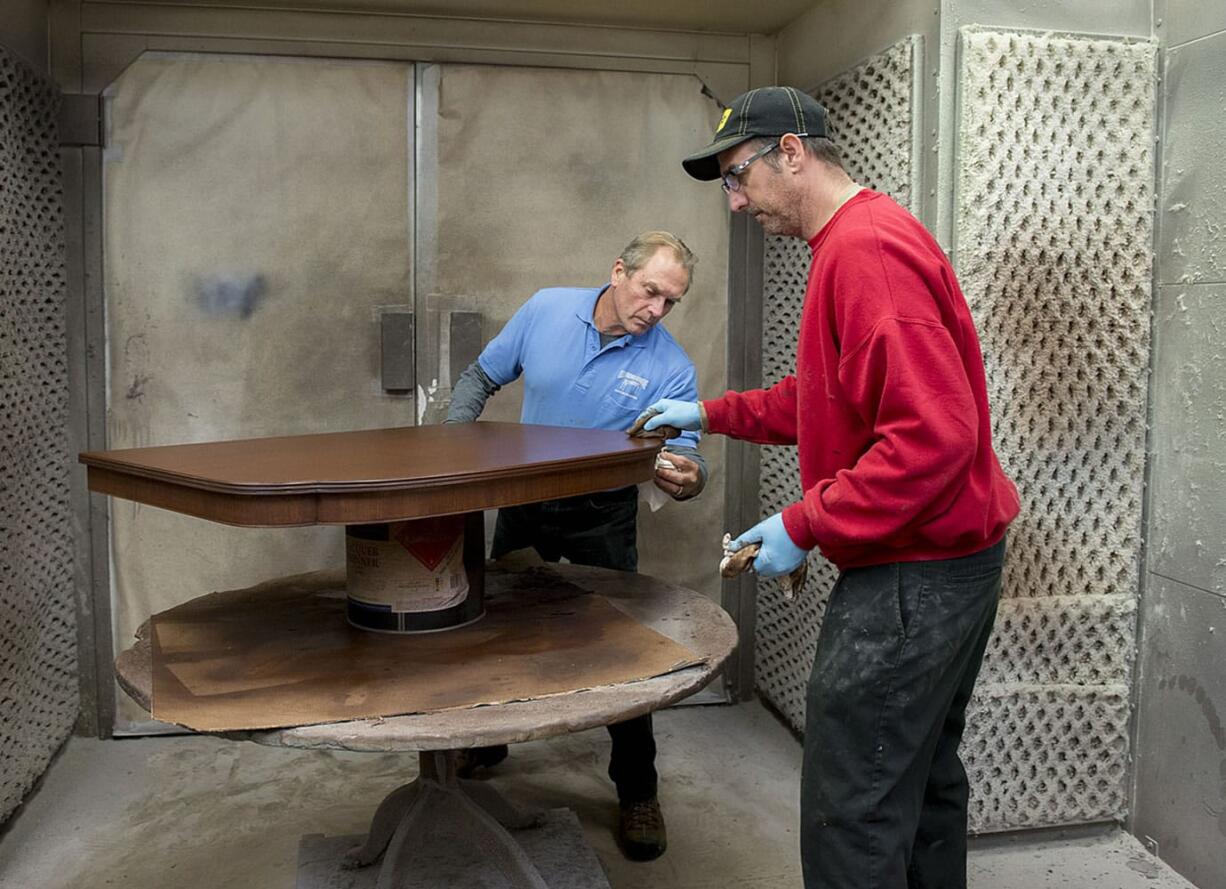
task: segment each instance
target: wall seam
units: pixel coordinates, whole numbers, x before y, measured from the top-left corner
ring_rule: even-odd
[[[1211,590],[1185,580],[1150,569],[1148,573],[1154,576],[1193,590],[1197,591],[1216,598],[1226,600],[1226,592]]]
[[[1140,744],[1142,674],[1145,667],[1143,655],[1146,640],[1145,609],[1149,596],[1152,550],[1150,546],[1151,484],[1154,468],[1153,457],[1155,385],[1158,346],[1156,305],[1161,285],[1159,265],[1162,219],[1161,206],[1163,201],[1162,174],[1166,106],[1164,94],[1166,55],[1158,35],[1151,30],[1151,39],[1156,40],[1154,68],[1156,78],[1154,86],[1153,143],[1152,171],[1153,179],[1153,198],[1151,235],[1152,255],[1149,328],[1148,372],[1146,389],[1144,463],[1142,474],[1139,569],[1137,581],[1137,607],[1133,618],[1135,647],[1130,678],[1128,739],[1129,749],[1125,826],[1135,834],[1136,802],[1138,795]],[[1155,18],[1151,4],[1151,24]]]
[[[619,31],[639,31],[651,33],[691,35],[700,38],[739,38],[747,35],[737,31],[698,30],[682,27],[639,25],[492,16],[432,14],[404,10],[384,9],[373,12],[366,9],[293,7],[254,5],[250,6],[211,2],[168,2],[164,0],[84,0],[83,7],[125,7],[135,9],[151,9],[175,12],[186,9],[204,12],[231,13],[235,12],[304,13],[344,17],[367,17],[489,24],[497,24],[573,28],[615,29]],[[784,25],[777,32],[788,26]]]
[[[1201,42],[1225,35],[1226,35],[1226,28],[1222,28],[1210,33],[1202,35],[1182,43],[1172,45],[1167,48],[1167,53]]]

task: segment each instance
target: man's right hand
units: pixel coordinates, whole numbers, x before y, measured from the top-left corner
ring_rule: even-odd
[[[638,419],[649,416],[643,428],[647,431],[666,425],[685,431],[700,431],[702,427],[701,413],[698,403],[671,399],[663,399],[651,404]]]

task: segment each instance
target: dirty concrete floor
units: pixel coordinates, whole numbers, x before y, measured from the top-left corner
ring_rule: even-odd
[[[196,735],[107,741],[72,738],[41,783],[0,836],[0,886],[4,889],[253,889],[293,889],[299,836],[308,833],[338,835],[363,833],[376,806],[387,792],[416,774],[415,754],[363,754],[275,749]],[[669,825],[670,850],[660,860],[642,865],[623,860],[611,835],[616,809],[611,785],[605,776],[609,738],[603,729],[517,746],[491,779],[512,801],[549,808],[567,806],[576,811],[614,889],[648,886],[664,889],[784,889],[801,886],[796,834],[800,748],[792,735],[757,702],[730,707],[685,707],[655,715],[662,781],[661,797]],[[1126,834],[1088,833],[1062,839],[1039,835],[977,841],[969,866],[972,889],[1043,889],[1047,887],[1109,887],[1113,889],[1192,889]]]

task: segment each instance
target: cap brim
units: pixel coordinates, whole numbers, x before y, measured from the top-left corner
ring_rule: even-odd
[[[687,174],[700,181],[712,181],[720,178],[720,170],[717,155],[757,136],[752,134],[734,134],[718,139],[702,150],[683,159],[682,165]]]

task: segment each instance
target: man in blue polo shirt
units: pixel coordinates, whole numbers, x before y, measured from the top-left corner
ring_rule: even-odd
[[[524,396],[521,423],[626,430],[651,403],[664,397],[697,401],[696,373],[685,351],[658,322],[687,294],[696,257],[680,240],[667,232],[651,231],[637,236],[614,262],[608,285],[590,288],[550,288],[536,292],[457,380],[446,422],[469,422],[478,418],[488,398],[505,385],[523,376]],[[637,568],[636,525],[638,489],[628,488],[499,510],[490,554],[494,558],[531,546],[545,560],[633,571]],[[608,727],[612,740],[609,774],[617,787],[620,809],[618,836],[624,854],[635,860],[652,860],[666,849],[666,831],[657,798],[656,752],[650,714]],[[706,464],[696,450],[698,434],[688,431],[666,443],[654,484],[678,501],[695,496],[706,483]],[[506,747],[471,750],[465,766],[493,765],[506,756]]]

